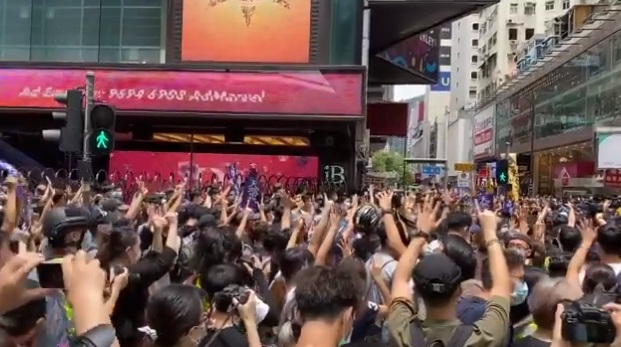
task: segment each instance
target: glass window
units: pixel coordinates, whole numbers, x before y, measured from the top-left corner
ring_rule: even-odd
[[[554,10],[555,1],[553,0],[549,1],[546,1],[545,4],[545,10],[548,11]]]
[[[472,42],[472,47],[478,47],[478,41],[477,39],[473,39]]]
[[[473,23],[472,26],[472,30],[474,31],[478,31],[479,29],[479,24],[477,23]]]
[[[525,31],[525,40],[529,40],[530,39],[534,36],[534,32],[535,32],[534,28],[526,28]]]
[[[562,0],[562,9],[565,10],[569,9],[570,7],[570,0]]]
[[[515,28],[509,28],[508,31],[509,40],[517,40],[518,38],[518,30]]]
[[[331,30],[331,46],[330,63],[340,65],[357,64],[360,59],[360,54],[358,49],[357,51],[356,40],[352,40],[352,33],[356,32],[360,22],[358,14],[363,3],[356,1],[332,1]]]
[[[166,0],[0,0],[0,60],[107,62],[139,62],[162,63],[162,52],[165,47]]]
[[[472,71],[471,74],[471,79],[477,79],[478,75],[477,77],[477,71]]]
[[[471,62],[473,63],[477,63],[478,61],[478,56],[476,55],[472,55],[471,58]]]
[[[511,3],[510,6],[510,14],[517,14],[518,12],[518,4],[516,3]]]

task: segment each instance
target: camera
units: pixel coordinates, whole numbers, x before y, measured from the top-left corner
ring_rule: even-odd
[[[211,301],[216,309],[221,312],[234,312],[233,299],[236,299],[239,303],[241,305],[245,304],[249,298],[249,291],[246,287],[235,284],[227,285],[222,291],[216,293]]]
[[[562,336],[564,340],[577,343],[587,343],[608,344],[612,343],[616,336],[615,327],[609,313],[593,305],[578,301],[564,303],[564,312],[561,317],[562,321]]]

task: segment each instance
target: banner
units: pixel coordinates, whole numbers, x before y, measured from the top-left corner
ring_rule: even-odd
[[[311,0],[209,0],[183,0],[181,61],[240,62],[269,63],[308,63],[311,26]]]
[[[437,82],[439,67],[439,59],[440,29],[432,29],[422,34],[413,36],[399,42],[377,55],[379,57],[397,66],[410,72],[425,78],[433,83]]]
[[[621,146],[621,128],[598,128],[596,131],[597,159],[597,168],[601,170],[604,169],[621,169],[621,158],[618,153]]]
[[[448,71],[440,71],[439,74],[438,83],[430,86],[430,90],[433,91],[446,92],[450,91],[451,77],[451,73]]]
[[[153,71],[119,70],[95,70],[96,100],[113,104],[118,110],[221,113],[308,115],[331,115],[362,116],[364,100],[364,75],[363,70],[345,73],[313,71],[220,72],[208,71]],[[42,108],[51,109],[62,107],[54,99],[54,94],[84,85],[85,70],[71,69],[1,69],[0,74],[0,108]]]

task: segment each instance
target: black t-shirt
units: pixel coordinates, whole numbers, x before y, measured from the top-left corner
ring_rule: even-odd
[[[379,306],[372,302],[368,301],[365,309],[357,315],[353,323],[352,332],[350,340],[352,342],[363,341],[365,337],[377,335],[381,335],[381,327],[374,325],[379,311]]]
[[[245,332],[241,329],[235,326],[232,326],[218,331],[214,331],[210,332],[199,342],[198,347],[249,347],[249,343]],[[214,340],[214,334],[218,334],[217,335]]]
[[[147,254],[136,263],[128,267],[129,277],[129,281],[127,287],[122,290],[116,303],[114,311],[111,319],[114,327],[121,347],[135,347],[142,338],[141,333],[136,329],[146,325],[144,316],[149,295],[148,288],[155,282],[165,275],[172,267],[177,253],[172,249],[165,246],[161,253],[151,252]]]

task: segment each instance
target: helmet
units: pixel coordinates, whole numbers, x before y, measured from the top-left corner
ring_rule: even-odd
[[[42,224],[42,233],[48,240],[48,244],[53,248],[59,248],[66,247],[65,240],[66,232],[74,228],[82,228],[86,229],[88,225],[88,211],[79,207],[71,205],[53,208],[46,214]]]
[[[380,212],[374,206],[366,204],[359,207],[355,212],[353,220],[355,229],[362,232],[370,232],[374,231],[378,224],[381,218]]]

